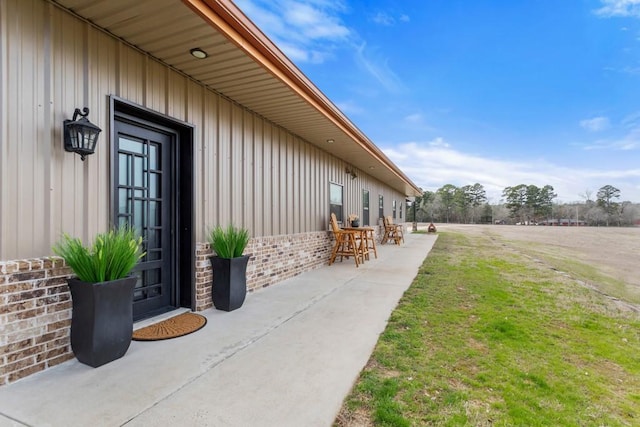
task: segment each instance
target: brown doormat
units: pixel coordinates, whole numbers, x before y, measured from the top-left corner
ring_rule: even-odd
[[[207,320],[203,315],[187,312],[179,315],[149,326],[139,329],[133,332],[133,340],[142,341],[150,341],[170,339],[186,335],[196,331],[205,326]]]

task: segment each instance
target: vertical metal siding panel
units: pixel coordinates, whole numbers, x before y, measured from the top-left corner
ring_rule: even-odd
[[[7,161],[3,166],[7,179],[2,183],[6,186],[3,200],[6,225],[3,226],[2,243],[7,246],[7,253],[18,253],[18,230],[24,226],[19,220],[20,177],[18,164],[21,160],[21,155],[23,140],[20,116],[21,94],[24,83],[23,69],[27,59],[20,56],[22,52],[28,45],[28,40],[23,32],[27,33],[31,27],[26,21],[31,12],[23,9],[29,4],[25,2],[19,7],[14,3],[9,4],[12,17],[7,23],[10,40],[8,46],[8,53],[7,76],[10,82],[8,86],[7,116],[8,128],[8,134],[6,154]],[[29,124],[30,114],[25,117],[24,123]]]
[[[202,164],[203,148],[202,150],[203,132],[203,123],[204,99],[206,92],[201,86],[189,80],[187,89],[188,93],[187,98],[187,114],[186,121],[194,125],[192,146],[193,152],[193,162],[191,166],[194,171],[193,186],[192,193],[194,197],[194,210],[193,225],[196,241],[200,241],[205,239],[205,231],[203,225],[204,220],[202,216],[202,206],[204,202],[199,195],[201,194],[205,173]],[[180,143],[186,143],[186,140]]]
[[[250,235],[254,235],[254,213],[256,209],[253,200],[253,194],[255,193],[254,180],[255,171],[256,167],[254,159],[254,131],[253,114],[243,109],[243,150],[242,155],[243,175],[242,224],[250,230]]]
[[[356,179],[352,180],[351,195],[351,207],[350,212],[356,214],[360,216],[362,211],[362,205],[361,196],[363,184],[363,172],[359,170],[356,170],[357,175]]]
[[[318,164],[319,150],[314,148],[311,150],[310,161],[310,178],[309,182],[310,190],[312,195],[310,209],[312,213],[311,222],[309,225],[310,230],[315,230],[318,226],[316,218],[322,213],[319,201],[319,195],[320,191],[319,187]]]
[[[28,11],[24,10],[25,3],[19,7],[15,3],[11,3],[12,18],[8,20],[10,42],[8,48],[8,62],[7,66],[10,83],[8,87],[8,106],[7,113],[8,131],[6,173],[7,177],[5,199],[6,225],[3,229],[2,239],[3,243],[8,245],[8,252],[18,254],[19,229],[25,226],[20,221],[18,200],[20,196],[20,187],[19,164],[21,160],[22,141],[21,114],[20,108],[22,88],[24,84],[23,68],[26,60],[22,58],[22,51],[28,44],[28,40],[22,30],[27,30],[31,27],[24,22],[28,17]],[[30,114],[25,118],[24,123],[29,124]]]
[[[220,97],[218,104],[219,107],[218,112],[219,123],[218,134],[218,161],[217,174],[219,178],[218,185],[216,189],[218,218],[218,223],[221,225],[229,224],[231,217],[230,177],[232,172],[230,161],[231,129],[231,122],[232,118],[230,102]]]
[[[279,219],[278,224],[277,234],[287,234],[287,224],[290,213],[290,207],[287,203],[288,194],[287,187],[287,140],[290,135],[278,127],[278,141],[279,153],[278,176],[279,176],[277,188],[279,202],[277,206]]]
[[[231,128],[229,154],[230,166],[229,181],[227,185],[227,190],[229,194],[229,203],[231,207],[229,222],[239,225],[243,225],[243,206],[245,194],[244,183],[244,170],[245,166],[242,158],[245,144],[243,121],[244,116],[243,111],[237,104],[233,103],[231,106]]]
[[[270,206],[271,214],[270,235],[276,235],[280,234],[280,230],[279,221],[282,214],[280,204],[279,178],[280,158],[279,150],[280,146],[279,134],[279,130],[272,125],[269,126],[269,135],[271,143],[270,151],[271,159],[270,182]]]
[[[20,36],[23,43],[20,70],[20,79],[17,103],[13,106],[16,115],[15,124],[19,129],[16,141],[18,145],[16,168],[14,173],[17,192],[15,196],[14,212],[20,232],[15,242],[17,253],[22,254],[26,248],[33,243],[33,226],[35,219],[33,215],[34,206],[31,206],[31,199],[34,182],[35,163],[33,158],[35,153],[34,141],[37,139],[34,131],[37,125],[37,69],[38,63],[37,56],[42,45],[42,35],[39,30],[39,26],[35,19],[37,5],[27,1],[30,14],[25,10],[19,15]]]
[[[308,231],[307,222],[308,222],[309,206],[309,199],[310,195],[307,190],[308,178],[308,173],[307,166],[309,145],[306,143],[301,141],[300,143],[298,156],[300,176],[298,183],[298,197],[300,201],[299,218],[299,232],[304,232]]]
[[[168,85],[167,104],[163,111],[171,117],[184,121],[186,117],[186,103],[187,83],[188,79],[182,75],[172,70],[168,70]]]
[[[262,139],[263,143],[263,159],[264,169],[262,177],[263,201],[263,236],[273,235],[273,222],[272,218],[273,206],[273,152],[272,126],[270,122],[263,121]]]
[[[102,129],[97,145],[95,154],[87,158],[85,162],[89,162],[89,180],[88,203],[86,208],[84,221],[88,222],[88,234],[92,236],[109,228],[111,221],[110,201],[111,187],[110,177],[111,159],[111,138],[109,101],[106,95],[112,93],[116,86],[116,74],[114,65],[117,55],[117,41],[103,33],[87,26],[89,30],[88,45],[88,74],[85,78],[89,81],[89,96],[90,120]]]
[[[260,118],[254,115],[253,139],[254,143],[253,145],[254,149],[253,158],[254,162],[253,173],[253,232],[253,236],[264,236],[264,193],[263,189],[265,172],[264,155],[264,140],[263,136],[264,128],[264,121]]]
[[[315,218],[322,213],[318,210],[317,201],[317,189],[315,184],[317,180],[316,177],[316,167],[315,167],[317,151],[314,147],[308,145],[308,152],[307,156],[308,160],[307,171],[307,191],[308,195],[309,211],[307,223],[307,231],[311,231],[315,230]]]
[[[281,162],[280,155],[281,146],[280,133],[280,129],[273,126],[270,127],[270,135],[272,143],[271,148],[271,209],[272,213],[271,220],[271,235],[277,235],[281,234],[281,227],[280,225],[281,217],[286,215],[286,213],[282,212],[280,182],[281,184],[280,175]]]
[[[312,179],[311,183],[313,194],[314,195],[312,208],[314,212],[314,221],[312,224],[312,229],[328,229],[324,224],[324,217],[320,197],[321,199],[321,191],[322,181],[321,172],[319,167],[322,151],[314,150],[312,161]]]
[[[54,22],[52,27],[53,41],[52,53],[53,81],[52,85],[56,107],[54,122],[58,130],[60,144],[55,151],[54,158],[53,183],[55,187],[53,191],[54,202],[52,213],[55,217],[58,228],[55,232],[58,236],[62,231],[86,240],[84,219],[85,215],[83,210],[86,205],[84,201],[85,191],[84,181],[85,175],[85,168],[89,168],[92,158],[82,163],[80,156],[64,151],[62,140],[62,124],[65,119],[72,119],[75,108],[83,108],[86,101],[84,100],[83,43],[84,29],[81,23],[66,13],[57,9],[52,9]]]
[[[167,100],[169,98],[168,91],[168,75],[169,71],[167,67],[150,58],[145,58],[144,98],[143,103],[144,106],[152,110],[164,113],[166,112]]]
[[[48,111],[48,102],[45,98],[45,82],[47,78],[45,67],[45,20],[47,5],[36,1],[12,2],[7,5],[9,16],[2,26],[7,28],[8,43],[6,45],[7,59],[6,74],[2,80],[8,79],[7,92],[3,91],[3,98],[7,97],[6,111],[7,139],[2,142],[8,147],[2,156],[6,161],[2,166],[6,173],[6,180],[3,176],[3,220],[5,225],[2,230],[2,243],[7,246],[7,252],[18,257],[26,257],[33,256],[32,249],[46,241],[47,214],[42,207],[44,197],[48,197],[48,189],[45,166],[49,160],[50,150],[50,137],[44,123],[49,122]]]
[[[8,21],[7,17],[9,12],[14,10],[15,2],[0,1],[0,93],[2,96],[0,98],[0,236],[4,236],[0,240],[0,260],[7,258],[9,253],[9,246],[13,241],[4,237],[10,228],[8,213],[9,197],[8,168],[11,163],[7,157],[9,153],[9,123],[8,119],[9,89],[12,85],[9,84],[8,49],[10,43],[9,36],[14,37],[8,26]]]
[[[329,219],[325,209],[325,194],[328,194],[328,178],[326,174],[325,152],[319,152],[316,161],[316,175],[318,182],[315,189],[318,191],[316,199],[318,204],[317,209],[320,216],[315,226],[319,229],[328,229]]]
[[[291,135],[288,141],[287,148],[287,209],[289,213],[287,223],[287,234],[291,234],[295,232],[297,221],[297,215],[299,215],[299,201],[296,190],[296,183],[299,178],[299,172],[297,169],[295,153],[298,141],[296,137]]]
[[[35,22],[38,26],[38,35],[39,43],[36,51],[37,57],[35,66],[34,93],[34,101],[36,110],[34,114],[35,124],[34,128],[35,136],[31,142],[34,151],[33,174],[33,184],[32,191],[28,192],[29,196],[29,209],[33,211],[32,217],[33,221],[31,229],[32,237],[31,242],[23,246],[21,252],[25,257],[33,253],[34,248],[46,248],[42,254],[49,254],[49,216],[50,212],[49,193],[49,179],[52,136],[51,138],[50,95],[50,86],[49,82],[50,68],[50,52],[47,46],[50,29],[48,21],[48,4],[37,3]]]
[[[329,156],[324,152],[320,153],[320,157],[318,165],[320,182],[318,186],[321,192],[318,199],[320,204],[321,219],[321,223],[316,225],[326,230],[328,228],[329,220],[328,200],[329,198],[329,183],[330,179],[329,172]]]
[[[217,177],[219,172],[217,163],[218,149],[218,132],[219,124],[218,103],[219,97],[211,92],[206,92],[204,101],[203,122],[203,128],[201,145],[203,148],[203,159],[202,164],[203,174],[201,178],[202,186],[201,197],[203,205],[203,210],[202,215],[206,233],[208,227],[214,226],[219,220],[216,207],[218,203],[217,187],[218,183]]]
[[[292,202],[290,206],[291,212],[290,233],[300,233],[300,216],[303,205],[300,192],[300,181],[302,178],[300,167],[300,149],[301,141],[296,137],[292,138],[291,155],[291,171],[290,176],[292,179],[291,188]]]
[[[142,105],[144,104],[144,80],[146,76],[146,57],[139,52],[121,43],[120,52],[120,96],[132,102]],[[165,112],[164,109],[160,111]]]

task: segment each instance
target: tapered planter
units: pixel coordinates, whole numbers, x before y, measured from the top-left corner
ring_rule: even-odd
[[[246,270],[250,255],[245,255],[235,258],[221,258],[217,256],[211,256],[210,259],[213,271],[212,297],[214,306],[220,310],[227,311],[231,311],[241,307],[245,299],[246,293]]]
[[[127,351],[131,343],[133,328],[133,292],[137,277],[128,277],[121,279],[107,282],[93,283],[84,282],[75,278],[69,279],[68,284],[71,292],[72,300],[71,345],[74,354],[79,361],[93,367],[98,367],[123,356]]]

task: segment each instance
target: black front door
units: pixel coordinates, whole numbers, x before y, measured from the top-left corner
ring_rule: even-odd
[[[136,320],[170,310],[177,305],[175,275],[173,230],[175,219],[173,213],[174,202],[172,198],[174,183],[172,177],[175,141],[178,135],[170,130],[116,116],[115,121],[115,133],[114,186],[115,196],[114,217],[116,225],[128,224],[134,227],[143,237],[145,255],[133,272],[139,278],[134,291],[133,312]]]

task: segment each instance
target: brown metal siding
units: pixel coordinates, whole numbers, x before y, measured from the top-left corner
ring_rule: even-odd
[[[0,171],[0,260],[51,255],[50,247],[64,231],[86,240],[109,226],[110,159],[109,136],[110,115],[108,97],[114,95],[195,126],[194,155],[196,207],[196,240],[203,241],[208,226],[232,223],[247,226],[254,236],[280,235],[328,229],[328,182],[345,184],[345,215],[354,212],[361,213],[361,191],[369,188],[373,201],[380,192],[385,193],[385,204],[390,214],[392,197],[402,200],[402,196],[359,171],[354,181],[345,172],[345,163],[294,135],[84,22],[41,0],[3,0],[0,20],[2,85]],[[89,119],[103,129],[96,153],[83,163],[77,155],[63,151],[61,131],[63,119],[70,119],[75,107],[90,107]],[[372,224],[376,210],[372,203]]]

